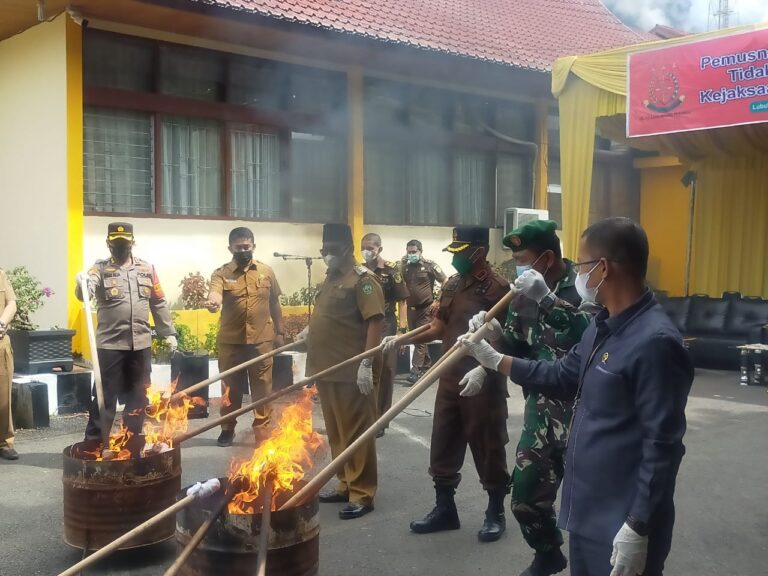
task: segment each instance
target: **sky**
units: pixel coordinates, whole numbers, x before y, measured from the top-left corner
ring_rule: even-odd
[[[709,14],[717,10],[719,0],[602,0],[608,7],[627,24],[649,31],[655,24],[663,24],[688,31],[699,32],[715,29],[717,19]],[[768,20],[768,0],[730,0],[731,10],[735,11],[731,16],[731,26],[754,23]]]

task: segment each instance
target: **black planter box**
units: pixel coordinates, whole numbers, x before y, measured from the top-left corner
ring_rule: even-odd
[[[15,371],[24,374],[35,374],[43,372],[49,372],[57,368],[67,372],[72,370],[73,365],[71,341],[76,332],[72,330],[36,330],[32,331],[18,330],[11,330],[8,334],[10,338],[14,356]]]

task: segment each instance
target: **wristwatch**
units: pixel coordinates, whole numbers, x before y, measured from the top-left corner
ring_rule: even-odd
[[[551,311],[555,306],[557,301],[557,297],[554,293],[550,291],[547,295],[543,297],[539,303],[540,307],[546,311]]]

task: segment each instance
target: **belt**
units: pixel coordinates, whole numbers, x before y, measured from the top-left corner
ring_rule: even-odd
[[[409,306],[408,308],[413,311],[419,310],[430,306],[435,302],[433,301],[429,301],[429,302],[416,306]]]

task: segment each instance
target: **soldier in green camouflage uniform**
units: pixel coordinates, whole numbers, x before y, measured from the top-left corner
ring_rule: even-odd
[[[554,360],[563,356],[576,344],[591,321],[591,314],[579,308],[581,301],[575,288],[576,272],[572,262],[562,259],[559,240],[555,233],[557,225],[550,221],[535,221],[515,230],[504,239],[504,244],[513,250],[518,270],[516,286],[520,292],[509,308],[500,348],[519,357],[538,360]],[[526,400],[522,433],[518,444],[512,480],[512,510],[521,527],[525,540],[537,552],[533,562],[522,576],[537,576],[554,574],[566,568],[566,561],[560,550],[563,543],[562,535],[556,524],[554,504],[563,475],[567,436],[572,414],[572,402],[558,400],[524,390]],[[538,282],[539,287],[530,287]]]

